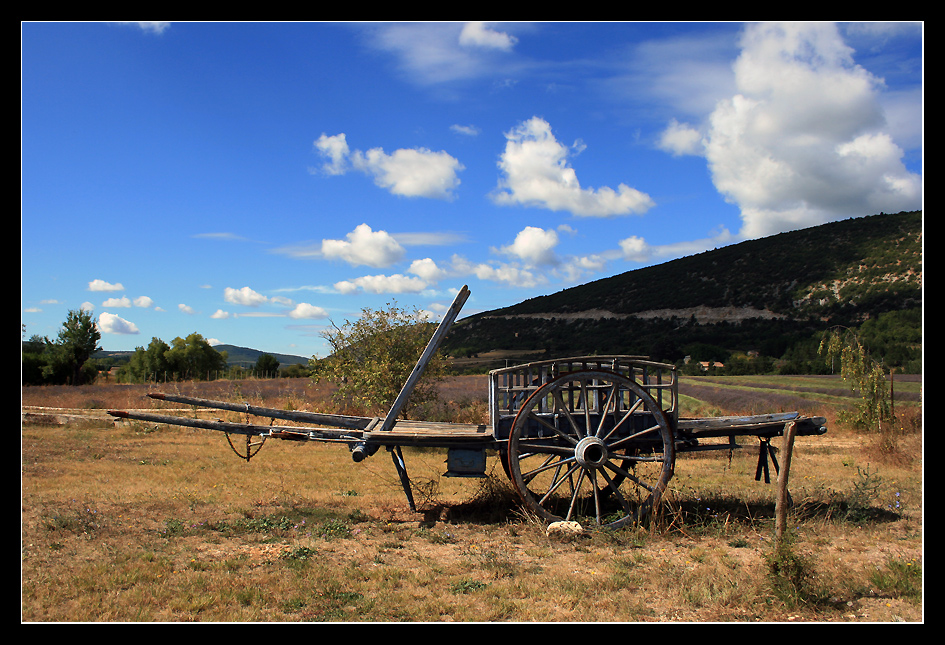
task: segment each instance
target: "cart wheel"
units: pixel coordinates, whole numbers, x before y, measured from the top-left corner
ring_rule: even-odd
[[[659,505],[660,498],[674,472],[675,446],[669,418],[643,387],[630,378],[604,370],[571,372],[546,383],[525,402],[515,418],[509,439],[507,470],[526,507],[547,521],[573,520],[614,529],[640,520]]]

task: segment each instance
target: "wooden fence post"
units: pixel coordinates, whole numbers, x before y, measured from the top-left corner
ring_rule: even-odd
[[[785,530],[788,501],[788,482],[794,441],[796,433],[795,422],[790,422],[784,435],[782,464],[778,474],[778,486],[776,504],[776,540],[779,545]]]

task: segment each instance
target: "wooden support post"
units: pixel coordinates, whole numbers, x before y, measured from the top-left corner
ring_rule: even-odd
[[[795,423],[791,422],[787,426],[784,436],[783,452],[784,450],[783,464],[778,473],[778,486],[776,504],[776,524],[775,529],[777,544],[781,542],[785,530],[787,509],[789,503],[788,482],[794,441],[796,433]]]

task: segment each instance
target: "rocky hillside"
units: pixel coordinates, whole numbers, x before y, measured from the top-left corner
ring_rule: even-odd
[[[909,325],[919,327],[922,293],[922,212],[916,211],[856,218],[749,241],[625,273],[522,302],[517,305],[472,316],[457,323],[444,347],[458,355],[491,351],[532,349],[561,355],[591,353],[641,353],[665,360],[678,360],[693,344],[711,344],[730,352],[752,352],[780,360],[797,342],[808,342],[812,334],[834,325],[856,326],[885,314],[916,313]]]

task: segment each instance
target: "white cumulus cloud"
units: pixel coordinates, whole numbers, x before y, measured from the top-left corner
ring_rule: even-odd
[[[247,306],[257,306],[268,301],[266,297],[258,293],[247,286],[239,289],[228,287],[224,289],[224,300],[229,303]]]
[[[113,284],[100,279],[96,279],[88,283],[88,291],[123,291],[124,287],[121,283]]]
[[[380,187],[388,189],[392,194],[410,197],[425,197],[445,199],[451,199],[460,182],[457,173],[465,169],[459,161],[444,151],[436,152],[424,148],[412,149],[399,149],[390,154],[385,153],[381,148],[373,148],[364,153],[356,152],[352,160],[353,166],[373,176],[376,184]]]
[[[752,238],[854,216],[921,208],[921,177],[908,171],[902,161],[903,151],[891,137],[882,107],[883,81],[855,63],[852,49],[845,44],[834,23],[819,23],[755,24],[747,26],[740,41],[741,52],[733,67],[736,93],[718,103],[705,122],[697,126],[672,122],[661,138],[662,148],[676,154],[702,154],[706,159],[716,188],[742,211],[742,237]]]
[[[648,262],[655,259],[679,257],[699,253],[729,244],[736,240],[736,236],[732,235],[726,228],[722,227],[709,237],[660,245],[650,245],[644,238],[637,236],[631,236],[618,242],[620,251],[618,256],[627,261],[641,263]]]
[[[98,327],[103,333],[122,335],[131,335],[138,334],[139,330],[135,324],[108,312],[104,312],[99,316]]]
[[[334,288],[340,293],[345,294],[353,293],[359,290],[375,294],[390,293],[419,293],[428,287],[428,282],[418,277],[412,277],[399,274],[392,275],[382,275],[364,276],[350,280],[340,281],[334,284]]]
[[[378,268],[390,265],[402,259],[405,254],[405,250],[390,234],[383,230],[375,231],[367,224],[360,224],[354,230],[347,234],[345,240],[331,239],[324,239],[321,244],[321,254],[328,259],[340,259],[354,266],[364,265]]]
[[[459,161],[444,151],[435,152],[425,148],[403,148],[387,154],[380,146],[365,151],[349,149],[345,133],[331,136],[322,134],[314,145],[319,154],[328,160],[321,168],[328,174],[338,175],[354,169],[372,176],[376,185],[396,195],[407,197],[422,197],[452,200],[455,189],[461,184],[457,174],[465,169]]]
[[[638,262],[644,262],[650,259],[652,250],[649,244],[642,238],[638,236],[631,236],[620,241],[619,245],[625,259]]]
[[[703,151],[702,134],[696,129],[672,119],[670,123],[660,136],[659,147],[675,156],[688,155],[700,155]]]
[[[321,168],[328,174],[336,175],[343,174],[348,168],[348,158],[350,151],[344,133],[332,136],[328,136],[323,133],[315,143],[315,146],[319,153],[328,160]]]
[[[516,257],[532,265],[551,265],[556,264],[558,260],[554,251],[559,242],[558,233],[554,230],[547,230],[536,227],[528,226],[518,233],[512,244],[501,248],[502,253]]]
[[[545,208],[554,211],[565,211],[581,217],[606,217],[646,212],[655,204],[648,195],[621,183],[616,190],[609,187],[594,189],[581,187],[574,170],[568,163],[569,149],[556,140],[547,121],[534,116],[505,134],[507,141],[505,149],[500,158],[499,167],[503,173],[492,199],[499,205],[518,205]]]
[[[124,22],[118,22],[114,24],[127,25],[135,25],[144,31],[160,35],[161,34],[170,27],[171,23],[166,21],[126,21]]]
[[[328,318],[328,312],[323,308],[306,303],[298,303],[289,313],[289,317],[296,319]]]
[[[409,267],[408,272],[418,276],[423,280],[430,283],[434,283],[444,278],[448,275],[447,271],[441,268],[430,257],[413,261]]]
[[[511,263],[475,263],[460,255],[454,254],[451,259],[452,270],[458,274],[470,274],[481,280],[486,280],[502,284],[511,287],[534,287],[547,281],[544,275],[539,275],[534,272]]]
[[[102,307],[131,308],[131,300],[127,297],[122,297],[120,298],[109,298],[102,303]]]

